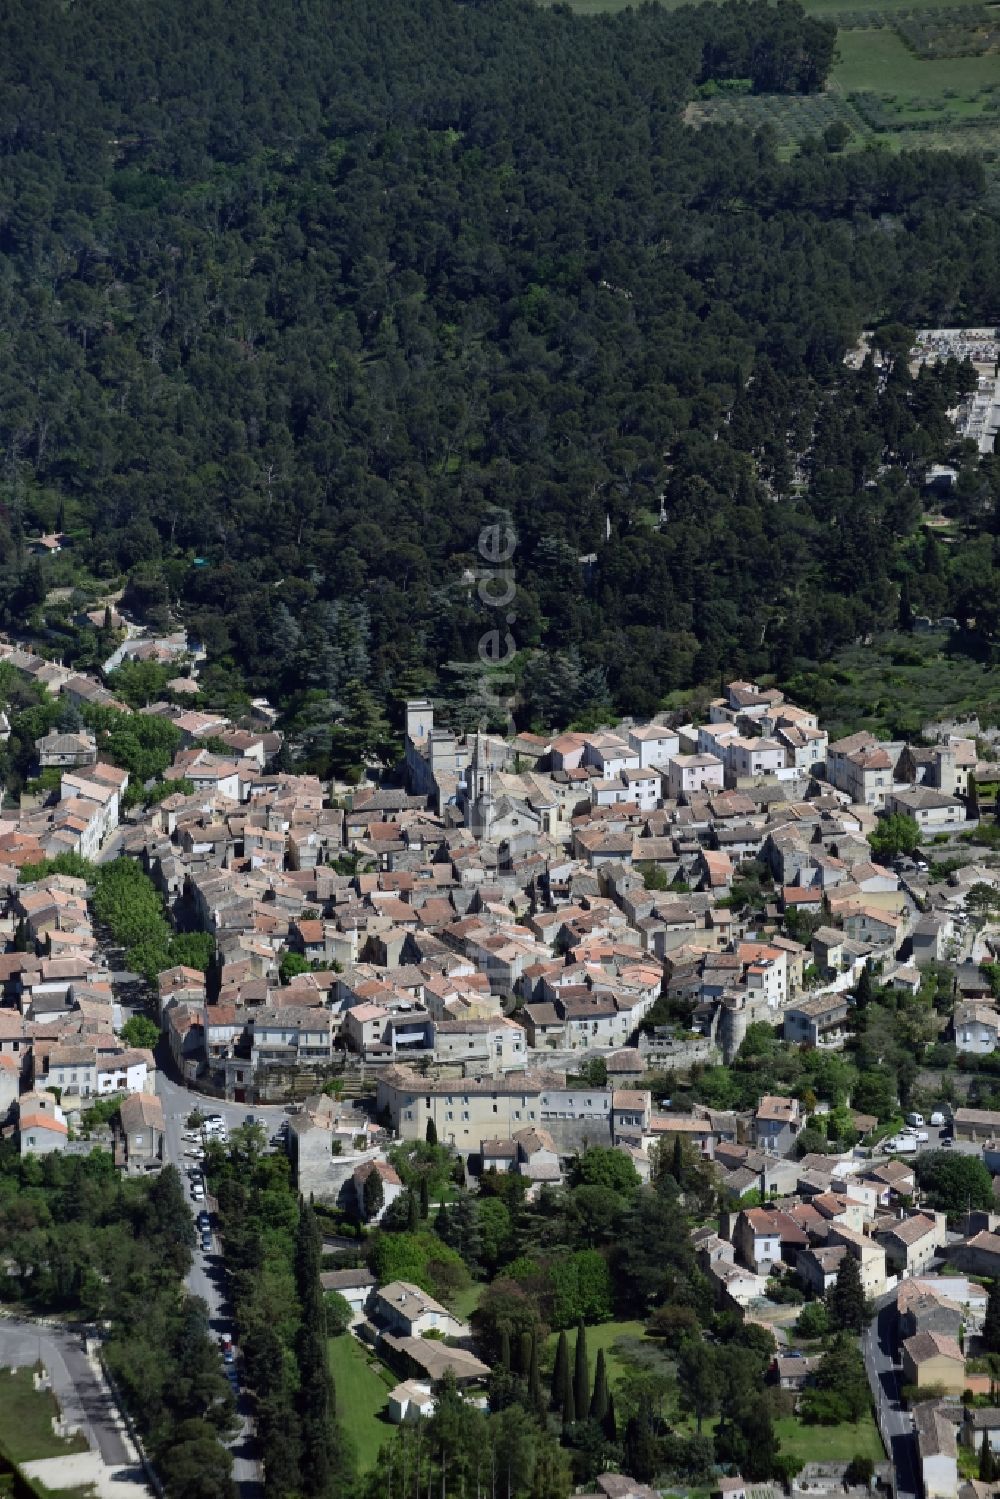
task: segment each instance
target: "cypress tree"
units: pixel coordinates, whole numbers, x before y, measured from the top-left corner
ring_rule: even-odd
[[[420,1219],[427,1220],[429,1216],[429,1190],[427,1177],[423,1176],[420,1180],[419,1194]]]
[[[567,1379],[562,1409],[562,1422],[564,1430],[575,1424],[576,1418],[573,1384],[572,1380]]]
[[[364,1217],[369,1221],[376,1217],[384,1205],[384,1189],[381,1174],[373,1167],[364,1181],[363,1194]]]
[[[411,1190],[408,1194],[408,1232],[415,1233],[419,1231],[420,1221],[419,1204],[417,1198]]]
[[[613,1444],[617,1443],[618,1435],[613,1396],[609,1391],[606,1416],[602,1422],[602,1430],[606,1440]]]
[[[680,1135],[675,1135],[673,1148],[671,1174],[679,1186],[683,1186],[684,1168],[684,1160]]]
[[[565,1331],[561,1331],[559,1336],[554,1366],[551,1392],[553,1405],[558,1411],[562,1410],[565,1402],[566,1388],[570,1384],[569,1375],[568,1345]]]
[[[436,1126],[433,1117],[429,1117],[427,1121],[425,1136],[427,1144],[434,1146],[438,1144]]]
[[[540,1378],[539,1363],[538,1338],[536,1334],[532,1334],[530,1351],[528,1375],[528,1390],[532,1405],[540,1414],[544,1414],[545,1406],[545,1400]]]
[[[1000,1352],[1000,1282],[994,1279],[989,1282],[988,1300],[983,1329],[983,1343],[987,1352]]]
[[[981,815],[977,781],[974,773],[970,772],[968,778],[966,796],[966,812],[967,820],[978,820]]]
[[[530,1375],[531,1362],[534,1345],[534,1338],[531,1332],[526,1331],[521,1333],[519,1340],[518,1353],[518,1373],[527,1379]]]
[[[583,1419],[589,1407],[590,1393],[589,1365],[587,1354],[585,1326],[581,1317],[578,1325],[575,1352],[573,1391],[575,1408],[579,1418]]]
[[[846,1254],[841,1262],[835,1283],[828,1293],[827,1304],[830,1318],[835,1328],[854,1333],[860,1333],[866,1320],[865,1298],[858,1263],[850,1254]]]
[[[500,1356],[500,1362],[501,1366],[505,1372],[510,1372],[511,1364],[511,1359],[510,1338],[508,1329],[505,1326],[501,1331]]]
[[[988,1432],[984,1430],[979,1453],[978,1476],[981,1482],[991,1482],[995,1475],[993,1455]]]
[[[908,576],[904,576],[900,590],[898,609],[898,619],[899,629],[904,632],[912,632],[914,623],[914,613],[912,604],[910,584]]]
[[[590,1418],[602,1424],[606,1416],[610,1397],[606,1372],[606,1366],[604,1350],[600,1349],[597,1356],[593,1391],[590,1404]]]

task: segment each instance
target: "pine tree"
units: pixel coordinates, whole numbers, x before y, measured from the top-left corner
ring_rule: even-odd
[[[551,1392],[553,1406],[558,1411],[562,1411],[565,1401],[566,1387],[570,1384],[569,1369],[568,1344],[565,1331],[561,1331],[559,1336],[553,1372]]]
[[[829,1315],[834,1328],[859,1334],[864,1326],[866,1318],[865,1298],[857,1261],[848,1252],[842,1259],[835,1283],[828,1294],[827,1302]]]
[[[426,1143],[432,1146],[436,1146],[438,1142],[435,1122],[432,1116],[427,1119],[425,1134]]]
[[[590,1418],[602,1424],[607,1414],[610,1395],[606,1372],[605,1354],[603,1348],[598,1351],[595,1373],[594,1384],[590,1405]]]
[[[989,1285],[988,1300],[983,1329],[983,1344],[986,1351],[993,1353],[1000,1352],[1000,1281],[991,1280]]]
[[[420,1219],[427,1220],[429,1216],[429,1190],[427,1177],[425,1176],[420,1178],[419,1193],[419,1197]]]
[[[589,1365],[587,1354],[585,1326],[581,1317],[578,1325],[575,1352],[573,1387],[574,1403],[578,1416],[582,1419],[589,1408],[590,1392]]]
[[[995,1478],[995,1467],[988,1432],[984,1429],[980,1448],[978,1468],[978,1477],[980,1481],[988,1483]]]

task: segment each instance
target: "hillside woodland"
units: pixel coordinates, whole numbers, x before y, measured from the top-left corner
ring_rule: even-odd
[[[494,510],[508,511],[517,531],[511,628],[521,723],[562,724],[611,710],[651,713],[673,690],[735,672],[788,671],[896,618],[904,608],[969,616],[987,633],[1000,623],[995,514],[1000,485],[995,461],[959,451],[945,413],[972,374],[954,364],[912,378],[899,357],[887,379],[842,364],[861,327],[877,326],[879,346],[900,355],[914,326],[996,322],[1000,237],[977,160],[944,153],[843,152],[839,139],[815,139],[793,160],[779,160],[768,132],[684,125],[685,104],[738,78],[765,92],[820,89],[833,58],[834,31],[789,0],[634,10],[587,19],[513,0],[461,5],[453,0],[93,0],[2,0],[0,71],[0,624],[46,630],[47,562],[26,544],[42,530],[65,534],[60,581],[126,577],[126,605],[154,624],[180,616],[209,649],[208,682],[268,692],[304,730],[345,711],[391,715],[405,694],[432,689],[460,724],[470,710],[466,664],[496,615],[476,594],[477,536]],[[954,503],[963,529],[948,550],[923,540],[918,486],[929,461],[947,459],[962,469]],[[70,660],[94,644],[52,634],[49,647]]]

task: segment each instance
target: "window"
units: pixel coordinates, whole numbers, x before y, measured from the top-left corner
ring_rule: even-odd
[[[412,1120],[414,1116],[413,1109],[406,1109],[404,1115],[407,1120]]]
[[[446,1121],[453,1121],[454,1117],[453,1111],[448,1110],[446,1113]]]
[[[431,1098],[428,1094],[425,1098],[425,1106],[429,1108],[431,1105]]]
[[[498,1114],[498,1105],[493,1103],[492,1110],[493,1114]]]
[[[463,1121],[468,1121],[470,1116],[468,1110],[462,1112],[462,1117]]]
[[[521,1115],[520,1109],[513,1111],[513,1117],[516,1119],[520,1119]]]

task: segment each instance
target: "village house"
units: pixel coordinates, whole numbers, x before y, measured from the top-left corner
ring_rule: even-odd
[[[372,1305],[372,1316],[378,1326],[394,1336],[408,1338],[421,1338],[431,1332],[452,1337],[467,1337],[469,1333],[468,1325],[455,1318],[447,1309],[419,1287],[404,1281],[394,1281],[376,1289]]]
[[[115,1163],[130,1173],[157,1169],[163,1164],[165,1127],[162,1106],[158,1098],[148,1094],[136,1093],[128,1096],[121,1104],[115,1125]]]
[[[949,1394],[960,1395],[965,1387],[965,1358],[956,1340],[940,1333],[922,1332],[902,1341],[903,1382],[921,1388],[928,1386],[940,1387]]]
[[[755,1142],[766,1154],[784,1156],[790,1153],[803,1126],[801,1107],[798,1099],[775,1096],[763,1096],[760,1101],[754,1115],[753,1128]]]
[[[956,1432],[956,1423],[950,1410],[939,1401],[926,1401],[915,1405],[914,1415],[920,1471],[919,1480],[923,1499],[958,1499],[959,1489]]]
[[[925,1270],[946,1242],[946,1215],[942,1213],[922,1212],[901,1220],[891,1227],[878,1231],[875,1236],[885,1251],[888,1272],[902,1277],[918,1275]]]

